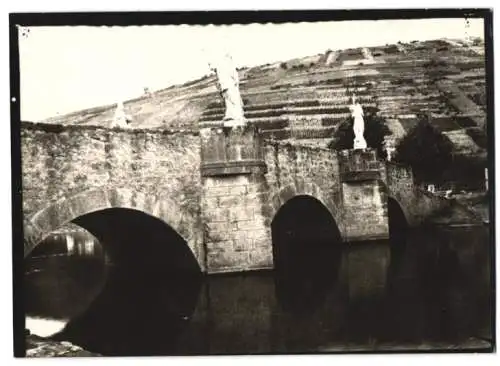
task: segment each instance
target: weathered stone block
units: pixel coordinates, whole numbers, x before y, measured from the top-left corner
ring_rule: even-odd
[[[207,207],[207,219],[208,219],[212,222],[226,222],[230,220],[230,216],[231,212],[226,208],[222,208],[216,207],[211,209]]]
[[[270,269],[274,267],[272,255],[272,250],[271,246],[267,245],[268,246],[261,246],[255,247],[255,249],[251,252],[249,254],[250,269]]]
[[[382,178],[382,176],[381,172],[374,170],[368,170],[366,171],[350,171],[342,173],[340,177],[342,182],[361,181],[377,180]]]
[[[304,180],[302,176],[300,176],[296,178],[295,181],[296,192],[305,192],[305,187],[306,185]]]
[[[242,251],[246,251],[249,252],[253,250],[253,240],[248,238],[245,232],[240,231],[237,236],[234,240],[234,250],[238,252]]]
[[[206,245],[207,249],[212,253],[219,252],[232,251],[233,249],[233,240],[221,240],[223,241],[207,242]]]
[[[232,175],[251,174],[265,168],[259,135],[253,126],[249,125],[242,128],[225,128],[203,129],[202,136],[202,144],[201,155],[202,159],[201,172],[203,176],[215,176]]]
[[[207,270],[209,273],[226,272],[241,271],[249,269],[250,262],[249,257],[249,253],[244,251],[242,252],[225,251],[218,253],[207,253]]]
[[[230,231],[232,231],[233,227],[231,223],[227,222],[211,222],[206,216],[205,218],[205,223],[207,227],[210,234],[214,233],[215,234],[224,233]]]
[[[43,230],[37,227],[29,221],[25,219],[23,223],[24,245],[24,255],[26,256],[43,238],[44,233]]]
[[[66,203],[71,206],[71,210],[74,214],[79,215],[89,212],[91,210],[102,209],[117,206],[117,202],[119,202],[119,198],[118,198],[115,190],[108,191],[104,188],[99,188],[85,191],[68,198]]]
[[[209,206],[208,208],[219,206],[220,207],[233,207],[238,205],[242,203],[243,199],[244,198],[238,195],[229,195],[227,196],[218,196],[216,200],[216,202],[211,201],[211,206],[209,203],[208,207]]]
[[[250,221],[254,219],[254,207],[252,206],[246,206],[242,205],[244,206],[234,207],[233,209],[229,210],[229,220],[232,222],[238,222],[236,223]]]
[[[253,248],[255,248],[259,250],[263,248],[265,249],[268,248],[268,247],[272,249],[272,245],[270,245],[272,242],[271,234],[270,233],[266,233],[266,234],[258,236],[254,239],[253,240]]]
[[[223,198],[226,199],[232,199],[232,196],[210,196],[204,195],[201,200],[202,206],[202,210],[205,211],[211,209],[215,207],[219,207],[221,205],[220,203]]]
[[[270,204],[268,203],[263,205],[261,209],[261,214],[262,214],[264,218],[272,220],[274,215],[274,207]]]
[[[271,231],[269,227],[265,227],[263,228],[247,230],[246,233],[248,234],[246,234],[249,239],[260,240],[264,241],[265,240],[270,240],[271,236]]]
[[[262,222],[255,220],[251,219],[253,220],[239,221],[237,223],[238,229],[241,230],[252,230],[261,228],[263,226]]]
[[[222,186],[218,187],[213,187],[205,188],[204,191],[205,196],[209,197],[218,196],[224,196],[231,195],[230,190],[230,188],[226,186]]]
[[[226,194],[234,196],[242,195],[246,194],[247,190],[247,186],[245,185],[241,185],[237,186],[233,186],[228,188],[228,193]]]
[[[32,223],[37,227],[43,232],[49,232],[58,228],[65,223],[75,218],[70,205],[63,201],[64,202],[58,202],[53,204],[34,215],[31,219]]]
[[[292,185],[287,185],[280,193],[280,201],[281,205],[282,205],[288,201],[290,199],[291,199],[296,196],[296,194],[295,187]]]

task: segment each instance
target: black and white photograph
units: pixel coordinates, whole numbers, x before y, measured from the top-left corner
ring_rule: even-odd
[[[492,353],[496,350],[495,325],[494,146],[492,9],[430,10],[299,11],[10,14],[11,103],[14,299],[14,356],[32,358],[66,357],[403,353]]]

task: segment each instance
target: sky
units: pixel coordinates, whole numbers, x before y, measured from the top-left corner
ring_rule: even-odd
[[[464,18],[457,19],[432,19],[398,20],[317,22],[312,23],[258,24],[222,26],[207,25],[199,26],[180,25],[176,26],[82,27],[30,27],[26,37],[19,31],[21,120],[35,121],[78,110],[116,102],[140,96],[146,87],[153,91],[195,79],[209,73],[208,60],[203,49],[224,50],[230,52],[237,66],[251,66],[321,53],[329,49],[339,49],[432,39],[447,37],[464,39],[466,35],[484,38],[483,19],[470,19],[467,27]]]

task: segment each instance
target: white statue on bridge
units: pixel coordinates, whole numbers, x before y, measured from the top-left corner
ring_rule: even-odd
[[[386,148],[387,160],[388,161],[392,161],[392,159],[396,150],[394,147],[390,146]]]
[[[127,127],[130,122],[131,122],[131,118],[130,117],[126,115],[123,102],[119,101],[117,104],[117,107],[115,113],[114,118],[112,122],[111,127]]]
[[[394,145],[394,141],[391,139],[386,139],[388,138],[384,139],[384,147],[387,157],[386,156],[387,161],[392,161],[396,151],[396,147]]]
[[[365,149],[367,146],[366,140],[364,138],[364,122],[363,115],[364,115],[362,107],[356,100],[356,96],[353,94],[352,100],[352,104],[349,108],[354,119],[353,129],[355,137],[354,140],[354,149]]]
[[[225,103],[225,115],[223,119],[225,126],[231,126],[244,125],[246,122],[244,116],[243,104],[239,89],[239,79],[237,70],[229,53],[223,51],[222,56],[212,57],[209,56],[209,67],[216,73],[221,94]]]

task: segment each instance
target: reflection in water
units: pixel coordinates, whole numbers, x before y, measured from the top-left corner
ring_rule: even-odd
[[[401,270],[400,266],[403,265],[403,261],[406,249],[408,230],[408,225],[406,221],[406,218],[399,204],[394,199],[389,197],[388,202],[389,233],[390,239],[390,248],[391,264],[389,270],[395,274],[396,274]]]
[[[320,202],[310,196],[297,196],[286,203],[280,210],[274,219],[272,225],[273,258],[274,260],[277,297],[284,310],[299,313],[311,312],[323,302],[328,293],[335,284],[339,273],[341,254],[341,241],[340,234],[330,213]]]
[[[85,311],[94,297],[100,292],[106,280],[105,254],[97,241],[88,234],[83,232],[53,234],[31,252],[29,257],[25,261],[25,295],[26,327],[34,334],[41,336],[49,336],[61,330],[68,320]]]
[[[39,258],[47,256],[64,255],[95,256],[101,257],[100,256],[104,255],[102,248],[97,239],[87,232],[83,231],[76,232],[70,232],[54,233],[44,240],[44,242],[34,248],[30,255],[31,258]]]
[[[26,275],[27,316],[50,319],[72,319],[61,332],[55,335],[55,339],[68,340],[92,351],[107,355],[227,354],[244,353],[285,353],[341,350],[349,344],[355,344],[360,349],[368,349],[373,343],[418,346],[423,343],[448,345],[465,341],[471,337],[491,340],[491,324],[488,232],[483,227],[468,230],[432,231],[428,229],[409,233],[404,250],[390,272],[385,297],[375,305],[350,299],[341,279],[327,263],[335,263],[335,257],[322,258],[317,253],[318,247],[310,243],[316,252],[309,254],[302,249],[294,249],[303,257],[288,261],[290,277],[276,271],[201,277],[192,272],[169,272],[162,266],[143,267],[141,272],[118,266],[108,267],[98,249],[92,257],[81,254],[27,259],[27,267],[39,270]],[[27,325],[36,328],[32,319]],[[293,276],[298,272],[304,276]]]
[[[160,272],[156,271],[139,275],[117,268],[110,271],[106,284],[102,292],[92,303],[85,313],[73,319],[56,338],[62,340],[67,340],[106,355],[160,355],[174,352],[178,336],[189,320],[197,303],[201,276],[194,276],[190,274]]]

